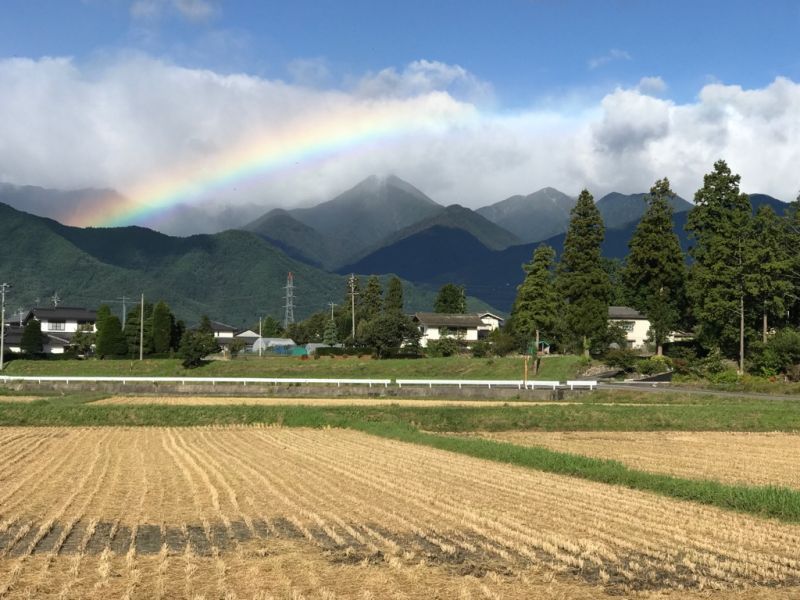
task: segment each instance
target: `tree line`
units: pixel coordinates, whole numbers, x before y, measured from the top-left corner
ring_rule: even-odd
[[[571,214],[563,251],[558,261],[554,250],[543,243],[535,250],[531,261],[523,266],[525,276],[516,296],[508,328],[523,348],[537,333],[569,352],[601,353],[614,341],[624,344],[624,333],[608,323],[608,310],[611,300],[634,308],[650,320],[650,340],[659,356],[671,333],[677,330],[692,332],[699,348],[736,360],[742,372],[748,352],[763,355],[772,337],[785,336],[784,329],[796,330],[800,320],[800,196],[779,216],[766,204],[754,212],[748,196],[740,191],[740,176],[731,172],[725,161],[717,161],[694,197],[695,207],[689,212],[685,228],[691,244],[685,256],[674,228],[670,199],[676,197],[667,178],[656,181],[646,199],[648,206],[630,241],[628,255],[621,265],[603,258],[600,253],[606,230],[590,191],[583,189]]]

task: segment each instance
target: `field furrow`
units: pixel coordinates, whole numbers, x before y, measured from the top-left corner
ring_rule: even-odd
[[[800,591],[800,528],[640,492],[477,459],[346,430],[314,430],[255,427],[204,428],[91,429],[5,430],[0,434],[0,453],[17,444],[16,461],[6,469],[11,486],[0,490],[0,597],[107,598],[355,598],[514,598],[547,597],[594,598],[607,593],[652,596],[677,592],[683,597],[720,591],[727,598],[789,598]]]

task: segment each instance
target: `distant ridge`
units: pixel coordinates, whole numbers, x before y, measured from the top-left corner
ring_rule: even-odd
[[[516,195],[491,205],[479,208],[476,212],[489,220],[514,234],[523,242],[530,242],[544,239],[565,231],[569,222],[569,215],[577,200],[552,187],[546,187],[526,196]]]

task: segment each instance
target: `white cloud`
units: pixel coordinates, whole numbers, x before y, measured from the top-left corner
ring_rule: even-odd
[[[649,76],[641,78],[636,88],[639,91],[644,94],[658,96],[664,93],[668,87],[665,81],[660,76]]]
[[[457,66],[420,61],[400,70],[389,69],[365,78],[349,89],[323,89],[245,75],[222,75],[209,70],[188,69],[141,55],[125,55],[101,64],[85,65],[66,58],[0,59],[0,181],[60,188],[113,187],[128,195],[152,185],[160,175],[191,180],[224,168],[230,154],[253,140],[291,140],[355,120],[385,124],[387,116],[404,115],[410,126],[362,138],[359,143],[338,148],[317,148],[272,171],[216,187],[208,194],[183,198],[195,204],[293,206],[326,200],[372,173],[397,173],[442,203],[476,207],[550,185],[573,195],[586,185],[597,197],[613,190],[629,193],[647,190],[657,178],[668,176],[679,194],[690,199],[717,158],[724,158],[741,176],[744,191],[767,193],[786,200],[798,195],[800,155],[800,84],[781,77],[765,87],[751,90],[715,83],[703,86],[694,102],[682,103],[650,95],[653,85],[617,89],[584,108],[534,108],[509,114],[484,111],[463,92],[447,91],[456,83],[481,90],[484,86],[472,74]]]
[[[158,19],[166,13],[173,12],[190,21],[205,21],[215,15],[218,9],[214,3],[209,0],[134,0],[130,7],[131,16],[137,19],[151,20]]]
[[[624,60],[628,61],[632,60],[632,56],[627,51],[618,49],[611,49],[607,54],[589,59],[588,64],[589,69],[596,69],[614,61]]]

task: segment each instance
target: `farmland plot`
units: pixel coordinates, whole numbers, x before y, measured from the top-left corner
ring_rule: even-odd
[[[10,428],[0,430],[0,598],[74,597],[215,598],[596,598],[604,594],[684,597],[720,592],[727,598],[793,598],[800,592],[800,528],[624,489],[484,461],[348,431],[229,427],[180,429],[70,428]]]
[[[374,398],[292,398],[246,396],[235,397],[215,396],[190,396],[114,396],[93,402],[94,405],[126,405],[217,406],[243,405],[256,406],[389,406],[393,405],[411,407],[455,406],[462,407],[529,406],[550,405],[554,402],[546,402],[511,400],[462,400],[428,399]]]
[[[789,433],[670,432],[482,432],[481,437],[523,445],[542,446],[553,450],[621,461],[629,467],[647,471],[667,473],[672,475],[697,479],[711,479],[732,483],[782,486],[800,488],[800,435]]]

